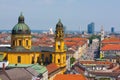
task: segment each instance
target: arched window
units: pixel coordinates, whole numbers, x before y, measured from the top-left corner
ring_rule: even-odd
[[[19,40],[19,46],[22,46],[22,40]]]
[[[58,59],[58,63],[60,63],[60,59]]]
[[[28,40],[26,40],[26,46],[28,46]]]

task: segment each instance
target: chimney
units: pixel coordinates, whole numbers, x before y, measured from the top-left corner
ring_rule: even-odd
[[[5,73],[5,63],[3,63],[2,66],[3,66],[2,69]]]

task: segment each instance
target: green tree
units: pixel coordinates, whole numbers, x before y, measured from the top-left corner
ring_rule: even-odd
[[[98,38],[100,42],[100,35],[93,35],[89,37],[89,41],[91,45],[92,44],[92,40],[97,38],[97,40]]]
[[[71,57],[70,60],[70,65],[74,63],[75,62],[75,58],[73,57]]]

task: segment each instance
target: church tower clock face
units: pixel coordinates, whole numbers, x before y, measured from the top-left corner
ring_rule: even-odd
[[[60,46],[60,41],[58,41],[58,46]]]

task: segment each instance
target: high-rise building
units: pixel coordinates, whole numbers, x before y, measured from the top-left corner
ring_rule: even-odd
[[[94,34],[94,28],[95,24],[93,22],[89,24],[88,25],[88,33],[90,34]]]
[[[111,33],[114,33],[114,27],[111,27]]]

